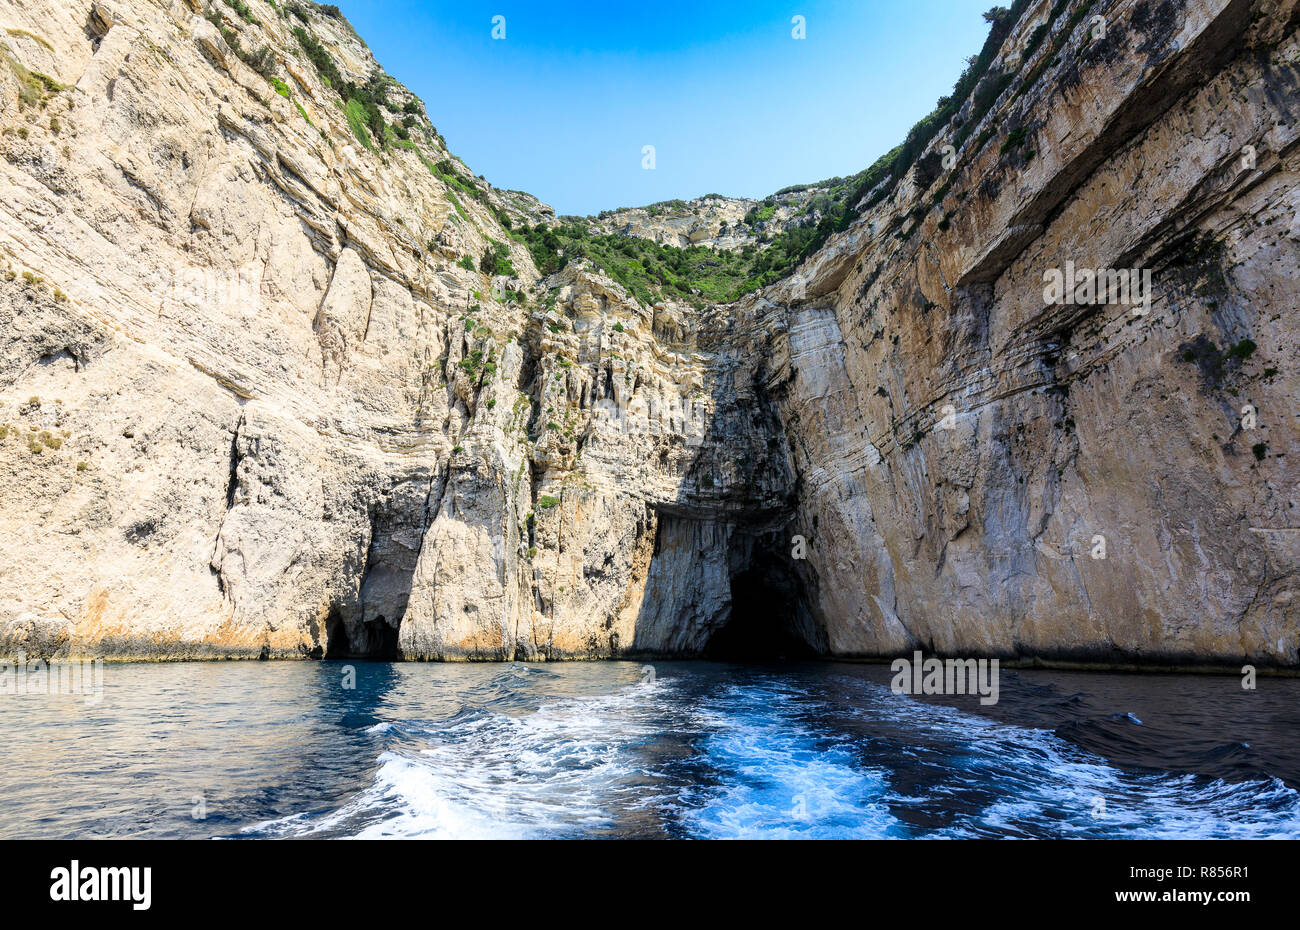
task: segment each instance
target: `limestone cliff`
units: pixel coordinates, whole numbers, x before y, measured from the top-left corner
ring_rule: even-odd
[[[493,189],[450,154],[420,102],[380,70],[346,21],[310,4],[25,0],[0,7],[0,324],[0,652],[168,658],[325,656],[526,659],[744,651],[749,646],[844,656],[888,656],[911,650],[1093,661],[1300,664],[1300,517],[1296,512],[1297,298],[1300,262],[1296,0],[1043,0],[1020,4],[978,88],[905,169],[867,190],[853,217],[787,279],[731,304],[647,303],[582,259],[544,278],[515,230],[555,219],[530,195]],[[816,189],[767,204],[706,197],[667,214],[627,211],[591,221],[611,232],[725,249],[762,245],[760,222],[787,229],[815,210]],[[1044,273],[1064,267],[1150,270],[1150,304],[1050,302]]]

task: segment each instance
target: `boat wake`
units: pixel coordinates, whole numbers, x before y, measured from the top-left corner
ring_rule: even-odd
[[[816,689],[774,673],[702,690],[672,676],[622,687],[604,695],[549,699],[531,708],[517,701],[521,676],[505,670],[457,712],[442,719],[383,722],[370,729],[380,746],[371,784],[334,809],[294,814],[247,827],[239,836],[507,838],[595,836],[662,836],[728,838],[1043,837],[1300,837],[1300,794],[1275,778],[1220,779],[1191,774],[1120,768],[1052,729],[1024,728],[896,694],[880,684],[853,678],[836,679],[831,689]],[[1121,715],[1107,725],[1141,727],[1137,717]]]

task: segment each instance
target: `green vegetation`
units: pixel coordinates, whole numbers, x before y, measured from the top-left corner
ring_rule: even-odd
[[[999,98],[1020,76],[991,67],[998,50],[1029,5],[1029,0],[1013,0],[1009,7],[995,6],[984,15],[990,31],[978,54],[971,58],[949,96],[941,97],[933,111],[915,124],[903,142],[862,172],[812,185],[794,185],[754,206],[744,219],[750,227],[775,219],[779,196],[818,188],[799,209],[788,230],[763,234],[763,243],[728,252],[703,246],[678,248],[635,237],[599,234],[582,219],[564,218],[554,226],[515,226],[509,215],[492,204],[486,192],[451,158],[433,161],[421,155],[424,166],[447,187],[446,197],[462,220],[471,220],[460,199],[465,196],[486,206],[513,240],[525,244],[542,274],[554,274],[575,259],[586,259],[610,276],[644,305],[667,299],[683,300],[701,308],[705,302],[727,302],[788,276],[833,235],[848,228],[861,213],[885,200],[944,127],[954,128],[953,144],[960,150]],[[414,147],[411,137],[424,110],[416,100],[398,106],[386,98],[390,80],[376,72],[362,85],[346,81],[333,57],[307,28],[313,9],[323,16],[342,17],[336,7],[282,2],[282,14],[296,17],[302,23],[291,30],[321,79],[341,96],[350,130],[366,148]],[[494,276],[515,274],[508,247],[492,239],[477,263],[477,269]],[[1041,47],[1073,0],[1057,0],[1047,22],[1034,29],[1023,51],[1025,61]],[[938,178],[938,155],[931,153],[917,169],[924,187]],[[668,200],[644,208],[653,216],[687,209],[685,201]],[[1029,130],[1016,127],[1001,146],[1004,153],[1024,145]],[[1080,0],[1069,24],[1077,24],[1090,6],[1089,0]],[[904,238],[917,226],[916,216],[893,233]],[[248,6],[241,0],[225,0],[241,17]],[[456,264],[474,271],[475,257],[463,256]],[[975,140],[981,149],[993,135],[987,128]],[[1021,92],[1042,72],[1037,69],[1020,83]],[[1046,61],[1065,40],[1060,30]],[[969,112],[959,125],[953,122],[969,102]],[[932,200],[939,205],[948,189],[945,185]],[[271,84],[284,96],[283,81]],[[948,228],[950,212],[939,223]]]
[[[1229,348],[1225,354],[1225,358],[1239,360],[1243,361],[1251,357],[1257,348],[1256,344],[1249,337],[1241,340]]]
[[[295,105],[305,121],[315,129],[315,124],[313,123],[304,107],[298,101],[294,101]]]
[[[687,205],[682,199],[672,199],[649,205],[646,209],[650,216],[654,216],[665,215],[674,212],[678,212],[686,209]]]
[[[277,77],[270,77],[269,81],[276,93],[285,98],[289,98],[291,95],[290,89],[284,81]]]
[[[367,114],[363,105],[360,101],[349,99],[345,105],[345,115],[350,128],[354,135],[367,150],[375,151],[376,147],[372,141],[368,129]]]
[[[341,91],[345,83],[332,57],[314,36],[303,27],[298,26],[293,28],[292,32],[320,77],[329,87]]]
[[[357,112],[361,114],[367,127],[378,144],[384,145],[388,139],[387,127],[380,110],[380,105],[384,100],[385,89],[382,81],[376,73],[366,85],[359,86],[349,82],[343,89],[342,96],[346,101],[349,117],[349,124],[352,125],[352,113]]]
[[[1258,348],[1253,340],[1246,338],[1222,350],[1218,349],[1214,343],[1203,334],[1199,334],[1191,341],[1180,346],[1181,357],[1184,362],[1196,364],[1205,380],[1215,387],[1221,387],[1229,376],[1240,372],[1243,362],[1251,358]],[[1231,388],[1229,393],[1236,393]]]
[[[244,0],[225,0],[227,6],[231,8],[246,22],[255,25],[258,21],[247,4]]]
[[[538,499],[538,507],[541,509],[550,509],[560,505],[560,500],[551,496],[544,495]]]
[[[6,33],[10,36],[17,38],[25,38],[33,41],[49,52],[54,52],[52,45],[42,37],[29,31],[19,28],[7,28]]]
[[[485,360],[484,353],[480,350],[475,350],[459,362],[459,367],[471,375],[477,375],[480,371],[486,376],[490,378],[496,373],[497,367],[495,363],[493,354],[489,354]]]
[[[0,42],[0,57],[8,66],[17,80],[19,109],[30,107],[44,107],[49,103],[49,95],[68,89],[46,74],[31,71],[11,55],[7,46]],[[26,127],[21,127],[18,134],[26,139]]]
[[[515,275],[516,271],[511,261],[508,248],[502,243],[494,239],[489,238],[489,245],[485,250],[480,262],[480,270],[490,275]]]
[[[426,160],[425,164],[433,174],[450,187],[460,191],[469,197],[487,204],[487,198],[482,190],[462,177],[450,159],[443,159],[435,164]],[[509,223],[502,223],[508,229]]]
[[[492,203],[484,190],[463,176],[454,162],[450,159],[442,159],[436,164],[421,156],[421,160],[427,169],[450,188],[459,191],[465,196],[480,203],[491,212],[500,224],[510,235],[513,240],[522,238],[515,232],[511,218],[506,212]],[[447,190],[447,198],[456,208],[462,219],[470,220],[469,216],[451,190]],[[418,107],[417,101],[412,100],[403,108],[403,112],[410,112]],[[414,120],[409,115],[406,120]]]
[[[556,273],[574,259],[586,258],[627,289],[634,298],[647,305],[666,299],[679,299],[701,306],[705,301],[726,302],[782,278],[833,231],[847,225],[848,211],[846,207],[814,226],[795,228],[774,238],[768,247],[761,250],[751,245],[733,253],[700,245],[683,249],[640,238],[617,235],[592,234],[584,221],[571,220],[552,227],[520,227],[518,237],[527,245],[539,270],[544,274]]]
[[[1026,140],[1027,132],[1026,128],[1017,128],[1008,133],[1007,137],[1004,141],[1000,148],[1000,154],[1006,154],[1009,150],[1021,148]]]
[[[221,13],[215,8],[210,8],[205,15],[218,31],[233,53],[252,69],[279,89],[276,77],[278,66],[271,48],[264,44],[252,50],[242,48],[239,35],[232,29],[226,26]],[[227,4],[249,23],[258,23],[245,3],[240,0],[226,0]],[[282,96],[288,96],[286,85]]]
[[[446,198],[453,206],[461,218],[468,221],[470,217],[459,201],[452,192],[448,191],[445,194]],[[472,258],[471,263],[472,266]]]

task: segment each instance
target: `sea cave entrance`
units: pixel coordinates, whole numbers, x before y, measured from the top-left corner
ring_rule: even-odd
[[[351,659],[356,660],[395,661],[401,658],[398,643],[399,628],[388,623],[385,617],[381,616],[356,624],[350,635],[348,626],[338,609],[334,607],[326,620],[326,648],[324,658],[328,660]]]
[[[709,638],[701,652],[705,659],[753,662],[814,657],[824,650],[820,644],[821,635],[805,606],[804,585],[787,550],[788,535],[783,533],[750,534],[739,532],[732,536],[729,617]]]

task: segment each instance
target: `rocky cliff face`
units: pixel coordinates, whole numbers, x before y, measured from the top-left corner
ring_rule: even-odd
[[[450,155],[417,100],[381,72],[346,22],[307,5],[23,1],[0,10],[0,150],[0,493],[0,652],[170,658],[318,656],[527,659],[760,650],[883,657],[911,650],[1108,662],[1300,663],[1300,520],[1296,488],[1298,357],[1298,23],[1295,0],[1029,2],[997,51],[992,89],[965,105],[902,177],[880,182],[851,223],[784,281],[728,306],[644,305],[584,260],[543,279],[510,227],[554,217],[529,195],[492,189]],[[1057,302],[1045,294],[1045,274],[1065,268],[1150,271],[1150,302]],[[630,235],[678,235],[719,248],[757,204],[718,199],[675,225],[628,214],[594,220]],[[381,120],[342,100],[339,83],[367,87]],[[340,71],[328,84],[312,54],[313,39]],[[792,223],[817,190],[765,221]]]

